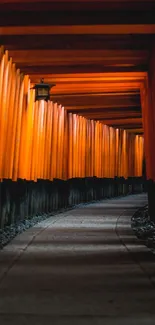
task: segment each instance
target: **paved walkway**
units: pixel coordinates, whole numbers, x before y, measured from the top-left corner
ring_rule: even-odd
[[[17,237],[0,252],[0,325],[7,325],[88,325],[115,325],[155,325],[155,287],[154,283],[155,259],[154,255],[134,237],[130,225],[131,216],[138,207],[146,204],[146,195],[138,195],[124,198],[104,201],[100,203],[87,205],[49,219],[39,224]]]

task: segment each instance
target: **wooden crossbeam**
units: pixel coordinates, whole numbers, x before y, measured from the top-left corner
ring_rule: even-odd
[[[91,25],[67,25],[69,26],[65,25],[59,26],[61,25],[56,25],[50,26],[52,25],[44,26],[40,25],[34,26],[36,25],[28,26],[4,26],[0,27],[0,34],[3,35],[38,35],[59,35],[59,34],[63,35],[67,34],[72,35],[72,34],[83,35],[87,34],[94,35],[100,34],[111,35],[117,35],[122,34],[120,35],[139,34],[155,34],[155,24],[146,24],[148,25],[140,24],[116,24],[112,25],[108,24],[110,25],[95,25],[97,26]]]

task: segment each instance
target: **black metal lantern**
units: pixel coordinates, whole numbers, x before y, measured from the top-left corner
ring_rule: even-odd
[[[32,88],[35,89],[35,100],[43,100],[47,101],[50,100],[50,91],[51,87],[55,86],[55,84],[50,84],[52,85],[45,83],[44,84],[44,79],[41,79],[41,82],[37,84]]]

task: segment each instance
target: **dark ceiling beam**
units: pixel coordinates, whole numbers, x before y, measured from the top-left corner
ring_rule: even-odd
[[[18,65],[19,63],[21,67],[26,65],[31,66],[36,65],[41,66],[45,66],[51,64],[57,66],[61,65],[60,64],[69,66],[74,64],[79,65],[77,64],[83,65],[88,64],[94,64],[113,65],[115,66],[124,64],[128,66],[135,65],[143,64],[147,64],[149,57],[149,51],[141,50],[88,50],[90,51],[84,50],[26,50],[10,50],[9,54]]]
[[[46,65],[40,66],[36,65],[36,63],[32,66],[20,64],[20,63],[16,64],[22,71],[23,73],[28,74],[34,74],[38,75],[39,79],[45,75],[47,79],[47,74],[49,74],[49,78],[51,78],[51,75],[56,74],[69,74],[88,73],[105,73],[110,72],[114,73],[125,72],[137,72],[144,71],[144,72],[148,70],[148,68],[147,64],[137,64],[130,66],[122,66],[122,64],[119,65],[121,66],[106,66],[103,64],[95,63],[97,64],[91,64],[87,63],[84,65],[79,64],[75,64],[68,66],[64,65],[60,62],[61,63],[57,66],[51,65]]]
[[[127,124],[126,123],[124,124],[118,122],[116,125],[116,123],[112,123],[107,126],[111,126],[117,128],[123,128],[127,130],[135,129],[139,129],[141,128],[142,130],[142,125],[141,123],[135,124],[137,123]],[[106,124],[105,121],[105,120],[101,122],[105,122],[103,123]]]
[[[114,103],[110,101],[109,103],[102,103],[98,102],[97,104],[91,103],[85,103],[77,104],[78,105],[74,106],[76,104],[66,102],[66,104],[64,101],[60,100],[53,100],[53,102],[61,103],[65,108],[66,110],[73,111],[79,111],[80,114],[80,110],[81,108],[81,113],[83,109],[87,108],[91,110],[92,105],[95,108],[101,107],[109,109],[109,110],[114,107]],[[126,105],[132,110],[135,105],[135,103],[129,103],[127,104],[127,102],[125,103],[122,102],[122,103],[117,104],[117,107],[115,103],[115,107],[119,109],[123,109]]]
[[[137,24],[142,25],[154,24],[155,7],[150,10],[140,10],[139,6],[138,16],[136,11],[131,9],[125,10],[119,10],[116,15],[116,10],[95,10],[95,12],[89,9],[89,5],[86,10],[83,11],[81,5],[81,10],[71,10],[63,11],[60,6],[58,10],[51,10],[47,8],[46,10],[38,10],[36,15],[35,8],[37,5],[31,10],[15,10],[11,9],[3,10],[1,8],[0,15],[0,26],[33,26],[41,24],[42,26],[51,25],[87,25],[103,25],[103,21],[105,25],[115,25],[119,24],[124,25],[124,24],[135,25]]]
[[[57,100],[62,102],[64,106],[66,103],[67,107],[72,106],[79,108],[77,107],[79,106],[84,106],[86,105],[91,107],[95,105],[95,106],[102,107],[120,107],[127,107],[125,106],[131,107],[140,106],[140,101],[138,96],[125,97],[121,96],[105,96],[104,98],[99,96],[97,97],[89,97],[89,95],[85,97],[77,97],[76,99],[67,97],[69,98],[54,97],[56,98],[53,97],[53,100],[57,101]]]
[[[145,50],[151,48],[151,43],[154,38],[154,35],[45,35],[47,34],[36,37],[36,35],[24,35],[24,40],[22,35],[0,35],[0,44],[5,45],[8,50],[32,50],[51,49],[60,50],[69,49],[73,50],[88,49],[109,50],[118,50],[116,49],[123,50]]]
[[[92,115],[94,116],[87,114],[89,115],[82,114],[78,114],[76,115],[82,116],[88,119],[95,120],[101,120],[105,122],[105,124],[110,125],[117,124],[128,125],[128,123],[126,122],[123,123],[123,119],[125,119],[129,121],[131,117],[132,118],[136,119],[132,122],[133,125],[137,124],[137,119],[140,117],[134,117],[126,115],[122,116],[116,116],[110,117],[105,115],[101,116],[103,115]],[[141,123],[142,125],[142,122]]]
[[[128,129],[128,132],[137,134],[142,135],[143,135],[144,131],[143,128],[135,128],[137,129],[134,128],[132,129]]]
[[[49,66],[50,61],[52,65],[55,66],[55,73],[61,69],[59,67],[61,63],[64,66],[69,67],[69,73],[73,70],[72,66],[83,66],[82,70],[79,70],[79,72],[84,72],[84,71],[88,72],[85,68],[85,63],[86,65],[89,61],[89,65],[99,65],[106,66],[106,69],[104,69],[100,72],[114,72],[114,69],[119,71],[118,67],[123,67],[120,71],[124,72],[125,71],[134,71],[130,68],[133,66],[145,65],[145,67],[148,63],[148,57],[131,57],[129,58],[125,56],[109,57],[108,56],[103,58],[101,57],[96,57],[92,58],[86,57],[78,57],[78,59],[71,57],[73,58],[58,57],[56,59],[56,55],[55,53],[55,57],[51,58],[51,62],[49,57],[46,58],[39,56],[39,52],[36,56],[37,57],[32,57],[22,58],[22,56],[11,55],[11,58],[12,56],[14,62],[18,65],[21,70],[23,70],[26,65],[28,69],[32,69],[32,74],[33,72],[33,65],[37,64],[39,70],[41,66],[42,67]],[[127,65],[128,69],[128,70],[124,69]],[[97,72],[97,69],[95,70],[91,72]],[[135,71],[137,71],[136,68]],[[45,71],[47,70],[42,70]]]
[[[59,101],[53,100],[53,102],[57,102],[63,105],[67,111],[73,112],[73,113],[77,111],[78,111],[79,114],[84,110],[82,109],[86,110],[86,109],[91,111],[91,109],[98,109],[99,107],[103,109],[109,110],[110,111],[114,109],[114,105],[105,105],[105,107],[103,103],[99,105],[100,104],[93,105],[89,104],[85,105],[84,104],[78,105],[75,106],[75,104],[70,106],[69,106],[62,104],[62,102],[60,99]],[[125,110],[124,109],[124,107],[127,105],[120,105],[120,103],[117,107],[115,104],[115,109]],[[134,108],[135,110],[135,105],[130,104],[130,106],[128,103],[128,108],[132,111]],[[137,110],[139,106],[140,105],[137,105]],[[140,112],[140,109],[139,110]]]
[[[106,108],[113,106],[112,107],[122,107],[131,107],[140,106],[140,101],[138,96],[133,96],[129,97],[117,96],[116,97],[112,96],[98,97],[97,96],[95,97],[89,98],[89,93],[88,96],[84,97],[77,97],[74,99],[73,97],[73,99],[69,97],[67,98],[58,97],[58,96],[52,98],[55,102],[56,100],[60,101],[61,100],[62,102],[67,104],[67,106],[68,108],[71,104],[73,107],[77,107],[82,105],[88,107],[94,107],[92,106]]]
[[[126,117],[122,118],[104,119],[105,124],[110,125],[126,125],[127,127],[131,125],[142,125],[142,120],[141,116],[140,118],[133,117],[135,118],[127,118],[129,117],[125,118]]]
[[[131,118],[129,119],[135,119],[140,118],[142,117],[140,113],[135,113],[137,114],[122,112],[121,111],[116,114],[112,113],[113,114],[103,113],[102,112],[98,113],[99,112],[93,113],[89,112],[85,113],[82,110],[81,114],[80,112],[77,112],[75,113],[83,116],[88,117],[88,116],[92,118],[98,117],[107,119],[108,120],[113,120],[118,119],[120,120],[125,118],[127,119]]]
[[[33,11],[36,7],[36,11],[53,10],[59,10],[61,7],[61,10],[66,11],[70,10],[74,11],[78,11],[82,9],[83,11],[106,10],[135,10],[135,11],[139,10],[139,6],[141,11],[153,10],[155,9],[155,5],[154,1],[149,0],[141,1],[136,1],[138,0],[132,1],[121,1],[109,0],[105,1],[97,0],[90,1],[84,0],[82,1],[78,0],[64,0],[57,0],[53,1],[43,0],[38,2],[37,0],[9,0],[5,1],[1,0],[0,6],[0,10],[8,10],[29,11]]]
[[[108,115],[107,114],[110,116],[111,114],[112,116],[118,114],[131,114],[137,116],[141,115],[141,108],[140,106],[136,106],[131,108],[132,107],[122,107],[124,108],[113,107],[109,109],[109,107],[106,107],[102,108],[96,107],[96,108],[88,106],[89,107],[85,108],[82,107],[78,109],[74,109],[74,114],[78,113],[79,115],[82,111],[82,114],[96,114],[100,113]],[[71,112],[73,111],[72,108],[68,108],[67,112]]]

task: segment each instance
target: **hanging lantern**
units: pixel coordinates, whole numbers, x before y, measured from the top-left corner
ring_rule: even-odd
[[[51,84],[44,83],[44,79],[41,79],[41,82],[37,84],[32,88],[35,89],[35,98],[36,102],[38,100],[43,100],[47,101],[50,100],[50,89],[54,86],[56,85],[54,84],[51,85]]]

